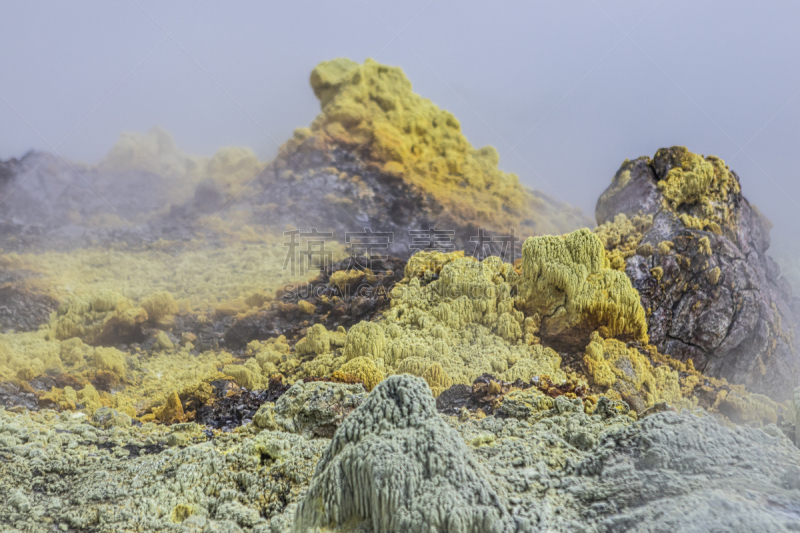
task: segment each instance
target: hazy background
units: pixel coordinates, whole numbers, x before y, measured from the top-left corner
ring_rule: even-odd
[[[695,152],[721,156],[741,175],[744,194],[770,217],[787,242],[794,242],[800,230],[800,182],[796,168],[800,129],[800,2],[595,1],[526,2],[374,1],[333,2],[105,1],[3,1],[0,29],[0,158],[20,156],[32,148],[57,152],[66,158],[94,162],[107,152],[121,131],[145,131],[158,124],[170,131],[181,149],[208,156],[222,145],[247,145],[266,161],[295,128],[308,125],[320,109],[307,80],[316,63],[342,55],[361,62],[368,57],[403,68],[417,92],[454,113],[474,146],[495,145],[502,156],[501,169],[517,173],[523,182],[582,208],[593,219],[595,201],[624,159],[653,154],[658,147],[683,144]]]

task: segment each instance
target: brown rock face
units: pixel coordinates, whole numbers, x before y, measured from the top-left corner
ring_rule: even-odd
[[[650,339],[662,352],[682,360],[692,359],[696,367],[708,375],[747,385],[749,389],[780,399],[787,399],[800,381],[800,359],[793,343],[798,321],[792,310],[791,286],[780,274],[779,266],[768,256],[770,222],[741,195],[738,177],[719,160],[690,154],[685,148],[660,149],[653,159],[645,157],[625,162],[611,185],[598,201],[596,212],[598,225],[610,221],[619,213],[654,215],[653,225],[646,231],[636,254],[627,259],[626,273],[641,296],[643,307],[647,310]]]

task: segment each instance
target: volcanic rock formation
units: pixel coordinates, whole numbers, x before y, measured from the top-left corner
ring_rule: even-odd
[[[792,290],[788,282],[780,276],[779,266],[766,254],[770,244],[770,223],[742,194],[738,176],[719,158],[698,156],[681,147],[658,150],[653,159],[645,157],[623,163],[610,186],[598,201],[596,215],[598,224],[620,226],[631,220],[643,221],[641,238],[611,246],[628,256],[625,271],[640,294],[647,316],[649,339],[663,352],[681,360],[692,360],[696,368],[707,375],[721,377],[776,398],[787,399],[800,380],[800,362],[793,342],[797,323],[792,310]]]
[[[413,252],[408,245],[421,242],[408,231],[436,229],[455,232],[448,237],[432,235],[457,249],[474,251],[469,237],[477,237],[480,227],[490,234],[507,234],[513,229],[517,235],[559,234],[588,224],[579,211],[520,185],[518,177],[498,170],[499,153],[492,147],[474,149],[463,135],[457,118],[411,91],[411,84],[399,68],[387,67],[369,59],[361,65],[343,58],[319,64],[311,74],[311,84],[323,110],[309,128],[295,130],[294,138],[287,142],[276,160],[259,176],[261,191],[249,200],[253,205],[269,206],[255,216],[261,223],[281,226],[290,223],[306,231],[309,227],[332,229],[341,241],[347,232],[377,231],[394,233],[389,253],[407,258]]]
[[[409,376],[395,376],[384,381],[344,423],[321,458],[305,498],[298,507],[293,532],[304,533],[316,527],[350,525],[350,529],[365,520],[374,533],[446,531],[500,533],[510,530],[511,519],[488,482],[488,473],[471,457],[465,443],[437,414],[434,400],[423,380]]]

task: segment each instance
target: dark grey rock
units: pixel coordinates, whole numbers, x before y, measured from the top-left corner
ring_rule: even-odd
[[[648,256],[636,255],[628,259],[626,272],[641,295],[643,307],[649,311],[648,324],[650,339],[661,351],[682,360],[691,359],[697,368],[708,375],[747,385],[749,389],[784,401],[800,383],[800,360],[793,344],[794,332],[797,328],[796,307],[789,283],[781,277],[779,267],[766,253],[770,243],[770,222],[739,192],[731,192],[713,207],[728,209],[729,215],[717,232],[688,227],[679,219],[682,214],[703,218],[702,206],[696,204],[680,205],[677,210],[667,206],[657,184],[676,163],[679,150],[660,150],[654,160],[644,157],[624,163],[611,185],[598,201],[596,213],[598,225],[610,221],[620,212],[632,217],[637,213],[654,215],[653,224],[641,242],[652,245],[653,253]],[[707,236],[713,252],[708,257],[700,250],[699,241]],[[658,246],[661,241],[670,241],[674,248],[667,254],[659,252]],[[663,272],[660,280],[650,272],[658,266]],[[714,268],[719,268],[719,280],[714,279]]]

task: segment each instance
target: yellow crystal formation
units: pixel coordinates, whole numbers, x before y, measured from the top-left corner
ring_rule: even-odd
[[[614,220],[600,225],[593,231],[599,237],[605,249],[606,261],[606,267],[616,270],[624,271],[627,259],[643,250],[639,250],[639,244],[646,233],[653,224],[653,215],[635,215],[629,219],[623,212],[615,216]],[[652,253],[652,249],[646,255]]]
[[[52,338],[60,340],[78,337],[88,343],[93,343],[109,328],[116,328],[122,336],[147,320],[148,315],[144,309],[136,307],[126,298],[112,290],[102,290],[83,298],[79,297],[68,298],[60,307],[51,319],[50,327]]]
[[[346,334],[328,331],[321,325],[312,326],[305,338],[298,342],[294,353],[288,351],[283,354],[283,361],[269,367],[269,371],[281,370],[291,381],[305,377],[330,376],[337,372],[351,375],[363,381],[369,390],[389,375],[406,373],[424,378],[436,396],[455,383],[470,384],[482,373],[494,373],[505,381],[528,380],[537,375],[549,375],[559,381],[564,379],[559,356],[552,349],[535,344],[535,324],[515,307],[515,287],[519,279],[512,266],[493,256],[480,262],[459,253],[446,257],[438,257],[426,252],[421,252],[412,258],[406,270],[408,276],[392,291],[392,306],[378,322],[358,322]],[[269,375],[262,365],[261,380]],[[433,271],[438,272],[438,279],[433,279]]]
[[[523,244],[523,278],[519,289],[526,312],[540,316],[542,338],[562,346],[580,349],[586,345],[592,332],[598,330],[605,336],[647,342],[647,329],[645,315],[638,294],[624,273],[604,267],[605,251],[602,241],[588,229],[582,229],[564,236],[531,237]]]
[[[666,159],[672,167],[657,185],[669,206],[674,210],[685,204],[699,204],[707,218],[720,217],[723,223],[727,218],[727,210],[722,213],[716,213],[714,203],[726,201],[730,192],[736,193],[741,190],[738,183],[723,160],[714,156],[705,157],[689,152],[686,147],[679,146],[666,149],[661,149],[655,154],[655,159]]]

